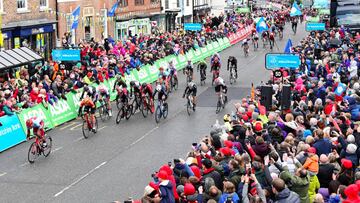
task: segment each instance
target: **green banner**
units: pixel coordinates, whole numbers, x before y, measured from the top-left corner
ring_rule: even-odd
[[[110,100],[112,101],[116,99],[117,93],[116,88],[113,92],[113,88],[116,81],[116,78],[110,78],[108,82],[109,86]]]
[[[186,53],[186,57],[187,59],[192,61],[193,63],[194,61],[193,62],[194,59],[194,55],[195,57],[194,51],[195,50],[191,49],[187,51],[189,52]]]
[[[219,43],[220,42],[214,41],[212,44],[214,48],[215,52],[217,52],[221,51],[221,47]]]
[[[226,37],[224,38],[223,39],[226,46],[226,48],[231,46],[230,40]]]
[[[138,73],[137,69],[133,69],[131,72],[133,79],[134,77],[136,81],[139,81]]]
[[[250,13],[250,9],[248,7],[244,7],[242,8],[237,8],[236,11],[238,13]]]
[[[151,81],[156,81],[158,78],[159,71],[159,67],[155,64],[150,66],[149,65],[149,69]]]
[[[138,71],[137,75],[138,73],[139,82],[142,83],[148,83],[152,82],[150,77],[150,73],[148,69],[149,69],[149,65],[148,65],[141,67],[142,68]]]
[[[155,64],[159,67],[157,68],[163,67],[165,71],[168,67],[168,61],[165,59],[160,59],[156,61]]]
[[[330,9],[319,9],[319,15],[330,15]]]
[[[47,110],[46,109],[42,104],[39,104],[35,106],[34,107],[22,110],[18,115],[18,117],[23,128],[25,132],[26,133],[27,133],[26,130],[27,129],[26,124],[26,120],[32,117],[37,117],[42,118],[43,122],[44,120],[45,128],[50,129],[54,128],[51,117]]]
[[[207,49],[208,51],[206,55],[208,57],[214,54],[216,51],[215,51],[212,43],[210,43],[207,45]]]
[[[195,63],[203,59],[201,49],[200,48],[198,49],[195,51],[194,50],[194,54],[193,63]]]
[[[77,111],[78,110],[74,109],[74,105],[69,105],[69,103],[75,104],[74,103],[74,102],[61,99],[56,103],[53,105],[49,105],[48,111],[49,109],[49,114],[51,117],[52,122],[54,126],[57,126],[68,121],[76,118],[77,116]],[[71,95],[70,97],[68,93],[66,96],[70,101]]]
[[[177,57],[177,59],[178,63],[176,67],[178,69],[176,70],[180,70],[182,69],[186,66],[187,60],[186,55],[182,55],[180,53]]]

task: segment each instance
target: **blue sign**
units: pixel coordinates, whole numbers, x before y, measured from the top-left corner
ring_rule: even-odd
[[[270,69],[283,68],[295,69],[299,67],[300,65],[300,59],[299,55],[289,54],[283,54],[277,53],[279,54],[266,54],[265,59],[265,65],[266,69]]]
[[[24,141],[26,140],[26,136],[18,118],[15,114],[11,116],[4,116],[0,117],[0,124],[1,122],[0,131],[0,152],[1,152]]]
[[[55,61],[80,61],[80,50],[69,50],[65,49],[63,50],[52,50],[52,59]]]
[[[324,31],[325,29],[325,23],[317,23],[313,22],[310,22],[306,23],[306,25],[305,30],[308,31]]]
[[[197,31],[201,31],[202,29],[202,24],[198,23],[184,23],[184,30]]]

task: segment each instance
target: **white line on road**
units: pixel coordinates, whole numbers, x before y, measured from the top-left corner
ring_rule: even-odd
[[[81,177],[69,185],[59,192],[54,195],[54,197],[56,197],[63,193],[67,190],[71,188],[71,187],[75,185],[84,179],[92,173],[107,163],[106,161],[102,163],[93,169],[89,171],[89,172],[85,174]]]
[[[149,135],[157,129],[160,128],[158,126],[152,129],[141,137],[131,144],[129,145],[132,146],[139,142],[147,136]]]
[[[53,153],[57,151],[62,149],[64,147],[59,147],[57,148],[52,151]]]
[[[0,177],[1,177],[7,174],[6,172],[2,173],[1,172]]]
[[[26,163],[21,164],[20,167],[25,167],[23,166],[29,165],[29,162],[24,162]]]
[[[74,141],[75,142],[77,142],[86,138],[83,137],[79,137],[79,138]]]
[[[71,126],[78,124],[80,122],[71,122],[70,124],[66,125],[59,129],[62,130],[63,130]]]
[[[81,123],[69,129],[72,130],[76,130],[74,129],[83,125],[82,123]]]
[[[100,128],[97,130],[99,131],[107,127],[108,126],[104,126]]]

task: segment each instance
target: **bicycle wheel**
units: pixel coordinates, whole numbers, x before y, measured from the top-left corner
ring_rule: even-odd
[[[222,105],[220,101],[220,99],[217,104],[216,113],[217,114],[220,112]]]
[[[120,99],[116,99],[116,105],[119,111],[121,108],[121,104]]]
[[[169,81],[170,89],[169,87],[170,91],[171,92],[172,92],[174,85],[173,87],[174,83],[173,85],[173,79],[174,79],[172,75]]]
[[[136,112],[136,111],[139,107],[136,97],[134,101],[131,105],[133,106],[133,107],[131,111],[131,113],[133,116]]]
[[[106,112],[104,104],[103,106],[102,104],[99,108],[99,115],[102,121],[105,121],[106,119]]]
[[[124,110],[122,107],[118,112],[117,116],[116,117],[116,124],[119,124],[121,120],[124,116]]]
[[[45,138],[47,146],[44,148],[43,149],[43,154],[46,158],[50,153],[52,148],[52,138],[50,136],[46,136],[46,138]]]
[[[38,148],[35,142],[33,142],[30,146],[28,153],[28,159],[29,163],[34,163],[34,161],[38,158],[39,154]]]
[[[97,133],[98,127],[98,121],[96,115],[95,118],[95,131],[92,133]]]
[[[232,80],[233,78],[232,72],[231,74],[230,72],[229,80],[230,84],[233,84]]]
[[[86,120],[83,121],[82,129],[83,135],[86,140],[89,136],[90,132],[92,129],[89,129],[89,127]]]
[[[140,109],[144,118],[146,118],[148,114],[149,108],[148,110],[147,103],[141,102]]]
[[[156,123],[160,123],[159,122],[161,118],[162,114],[160,107],[161,106],[157,106],[155,112],[155,119]]]
[[[168,105],[169,104],[165,103],[163,105],[163,110],[162,115],[163,113],[163,118],[166,119],[168,115]]]
[[[174,90],[177,90],[178,88],[178,79],[176,78],[174,78],[174,85],[173,83],[174,87]]]
[[[190,117],[192,109],[191,106],[190,101],[188,98],[187,105],[187,112]]]
[[[132,104],[130,104],[127,108],[125,114],[126,121],[127,120],[129,120],[132,114],[134,108]]]

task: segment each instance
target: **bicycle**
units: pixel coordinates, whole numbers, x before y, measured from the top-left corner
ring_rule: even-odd
[[[104,99],[100,99],[99,102],[100,102],[100,106],[98,110],[99,110],[99,115],[102,121],[109,120],[110,118],[110,113],[111,109],[110,111],[107,106],[107,102],[104,101]]]
[[[226,108],[225,107],[225,101],[223,97],[222,90],[219,92],[218,102],[217,103],[216,114],[218,114],[221,110],[222,109]]]
[[[173,74],[171,75],[170,76],[170,82],[169,80],[170,84],[170,91],[174,90],[175,92],[178,88],[178,81],[177,76],[176,78]]]
[[[212,82],[212,87],[214,84],[215,79],[219,77],[219,70],[214,70],[212,71],[213,75]]]
[[[243,49],[244,51],[244,56],[247,57],[249,56],[249,45],[244,45]]]
[[[87,139],[89,137],[90,133],[94,133],[95,134],[97,132],[98,128],[98,123],[97,118],[94,114],[95,120],[95,130],[93,130],[93,125],[91,120],[90,122],[89,116],[87,112],[85,112],[82,116],[83,121],[82,128],[82,132],[85,139]]]
[[[235,69],[234,71],[234,67],[230,67],[230,74],[229,78],[230,84],[236,83],[236,76],[238,75],[234,74]]]
[[[203,85],[205,85],[206,75],[206,70],[204,69],[200,69],[200,83],[201,87]]]
[[[164,99],[158,99],[158,103],[155,111],[155,119],[156,123],[159,123],[162,116],[165,120],[167,118],[168,114],[168,105],[167,103],[162,100]]]
[[[131,104],[132,108],[133,106],[132,111],[132,115],[134,115],[137,109],[141,110],[140,108],[142,100],[141,102],[142,97],[141,99],[140,94],[141,93],[135,92],[134,95],[135,95],[133,100]]]
[[[133,110],[133,105],[131,104],[126,103],[128,102],[123,102],[119,103],[121,104],[120,108],[116,117],[116,124],[119,124],[122,119],[125,118],[127,120],[129,120],[132,114]]]
[[[186,103],[187,108],[187,112],[189,116],[191,115],[191,111],[195,112],[195,107],[193,103],[193,96],[190,94],[188,94],[187,97],[187,105]]]
[[[192,71],[186,70],[185,69],[185,73],[187,77],[187,81],[186,79],[187,83],[192,81],[193,77],[192,76]]]
[[[154,104],[152,100],[147,96],[143,94],[142,97],[142,101],[140,105],[140,109],[144,118],[146,118],[148,114],[149,110],[152,114],[153,112]]]
[[[257,51],[258,47],[258,39],[253,39],[254,52],[255,51]]]
[[[49,135],[48,137],[45,133],[44,137],[45,135],[46,146],[44,147],[42,142],[43,141],[39,139],[37,135],[35,138],[35,141],[31,144],[28,153],[28,160],[30,164],[34,163],[37,158],[38,158],[42,153],[44,157],[48,157],[51,151],[52,145],[52,139]]]

